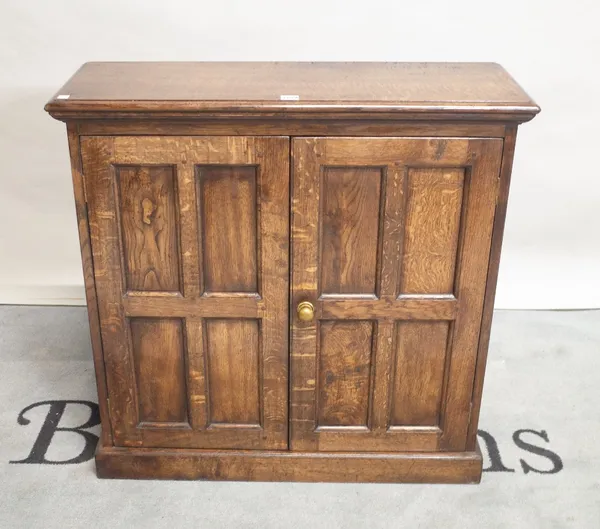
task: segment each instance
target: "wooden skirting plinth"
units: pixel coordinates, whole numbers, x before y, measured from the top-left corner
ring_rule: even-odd
[[[97,476],[103,478],[208,480],[328,482],[447,483],[479,483],[482,470],[482,457],[478,446],[474,452],[365,453],[323,452],[315,453],[280,451],[201,450],[187,449],[153,449],[108,447],[99,445],[96,452]]]

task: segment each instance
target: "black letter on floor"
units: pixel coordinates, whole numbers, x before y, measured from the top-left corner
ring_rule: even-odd
[[[75,464],[87,461],[93,457],[98,437],[92,433],[83,430],[100,424],[98,404],[92,402],[75,400],[54,400],[35,403],[22,410],[18,417],[18,423],[22,425],[28,425],[31,421],[24,417],[25,413],[34,408],[45,405],[51,406],[31,451],[27,459],[16,461],[10,461],[10,463],[31,464]],[[79,455],[66,461],[50,461],[44,458],[56,431],[67,431],[77,433],[85,439],[85,447]],[[69,428],[57,426],[68,404],[80,404],[90,407],[90,417],[87,422],[77,427]]]
[[[542,438],[545,442],[550,442],[546,431],[542,430],[538,432],[538,431],[527,429],[522,429],[514,432],[513,437],[516,446],[529,452],[534,454],[548,458],[553,464],[553,468],[550,470],[539,470],[531,466],[521,458],[520,462],[525,475],[531,471],[542,474],[554,474],[560,472],[563,468],[563,463],[561,459],[556,453],[541,447],[525,442],[520,438],[521,434],[526,433],[534,434]]]
[[[483,469],[483,471],[490,472],[515,472],[515,470],[507,468],[502,462],[497,442],[492,435],[487,432],[482,430],[478,430],[477,434],[484,442],[491,462],[491,466]]]

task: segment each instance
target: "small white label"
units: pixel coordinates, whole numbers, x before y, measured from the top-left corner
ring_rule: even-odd
[[[298,95],[280,95],[280,100],[285,101],[298,101],[300,100],[300,96]]]
[[[70,94],[61,94],[56,96],[56,99],[65,100],[70,98]]]

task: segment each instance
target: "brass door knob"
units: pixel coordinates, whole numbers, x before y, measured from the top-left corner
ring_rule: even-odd
[[[302,321],[306,321],[307,322],[313,320],[314,316],[314,307],[311,303],[307,301],[303,301],[298,304],[297,311],[298,318]]]

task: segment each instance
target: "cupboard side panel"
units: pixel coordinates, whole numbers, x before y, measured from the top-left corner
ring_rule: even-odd
[[[478,356],[473,387],[472,404],[472,410],[467,438],[467,450],[475,450],[477,443],[477,433],[484,382],[484,378],[487,360],[499,267],[506,215],[513,162],[517,135],[517,126],[506,126],[506,134],[503,145],[502,160],[500,172],[500,181],[494,221],[483,312],[478,349]]]
[[[101,425],[100,443],[104,446],[113,445],[113,439],[108,404],[108,394],[99,316],[99,312],[94,273],[94,265],[91,246],[88,212],[86,201],[84,176],[82,167],[80,142],[77,125],[69,123],[67,127],[67,132],[78,229],[89,325],[98,398],[98,402]]]

